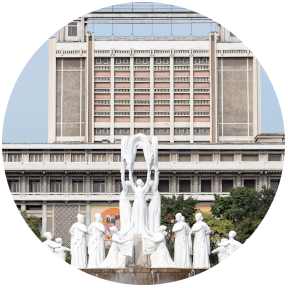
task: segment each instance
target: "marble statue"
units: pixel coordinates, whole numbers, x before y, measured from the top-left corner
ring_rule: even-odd
[[[54,252],[55,248],[60,248],[60,245],[55,242],[50,239],[52,239],[52,235],[51,232],[46,232],[45,231],[44,236],[47,240],[44,242],[42,243],[52,252]]]
[[[143,255],[147,254],[150,255],[151,264],[151,268],[178,268],[178,267],[173,261],[170,256],[169,252],[166,246],[166,242],[165,237],[166,235],[167,237],[166,226],[161,225],[158,229],[158,232],[154,233],[150,231],[144,226],[143,227],[142,237],[143,249]]]
[[[62,246],[63,245],[63,241],[62,238],[56,238],[55,240],[57,244],[58,244],[62,247],[58,248],[55,248],[54,253],[60,258],[64,261],[66,261],[66,256],[67,252],[71,252],[71,249],[70,249],[66,247]]]
[[[78,222],[73,224],[69,232],[71,235],[71,265],[75,267],[76,268],[81,269],[86,268],[87,264],[87,260],[86,243],[85,236],[88,232],[86,227],[84,224],[84,216],[80,214],[77,215]]]
[[[191,235],[189,226],[181,220],[182,214],[178,212],[175,216],[177,222],[173,227],[172,232],[175,232],[174,254],[174,261],[177,266],[181,268],[192,268],[191,265],[190,255],[189,250],[189,239],[190,235]]]
[[[135,223],[134,232],[136,234],[141,234],[143,229],[143,225],[148,228],[148,212],[146,198],[146,194],[148,193],[150,186],[151,170],[154,164],[156,169],[158,170],[158,141],[156,137],[152,136],[152,148],[150,147],[150,143],[147,136],[143,134],[139,133],[131,137],[128,142],[128,136],[123,137],[121,140],[121,175],[123,175],[121,178],[123,189],[125,185],[125,178],[124,173],[127,165],[129,172],[129,179],[132,189],[134,193],[134,199],[131,218],[131,223]],[[134,185],[133,176],[133,170],[136,157],[137,149],[138,145],[142,146],[145,159],[147,167],[147,179],[145,185],[141,179],[139,179],[136,182],[137,186]],[[156,181],[154,191],[156,196],[158,188],[158,181]],[[120,209],[120,215],[122,215],[122,211]],[[122,226],[123,221],[121,221]]]
[[[210,239],[209,235],[211,231],[209,227],[206,223],[202,221],[203,217],[201,213],[197,213],[195,216],[196,222],[193,226],[192,229],[192,233],[196,236],[194,237],[193,250],[193,268],[203,269],[207,269],[210,268],[209,256],[210,254]]]
[[[130,186],[131,186],[130,181],[125,181],[125,170],[121,170],[121,181],[123,189],[120,195],[119,204],[120,213],[121,217],[121,231],[126,231],[131,225],[132,210],[130,202],[128,198],[128,190]]]
[[[185,221],[185,217],[183,215],[180,220],[180,221],[184,223],[184,225],[187,225],[187,229],[189,229],[188,241],[189,247],[189,260],[191,264],[191,268],[192,266],[192,258],[193,252],[192,245],[192,241],[191,237],[192,231],[188,225]]]
[[[234,239],[234,238],[237,235],[235,231],[230,231],[229,234],[229,240],[222,243],[222,242],[218,244],[219,247],[223,247],[223,245],[226,249],[227,256],[230,256],[240,248],[243,244],[242,244]]]
[[[128,256],[132,257],[133,239],[133,232],[134,222],[129,228],[127,231],[118,231],[117,227],[115,226],[111,227],[109,231],[113,232],[112,240],[112,244],[106,259],[100,264],[99,268],[125,268],[126,256]]]
[[[89,258],[87,268],[98,268],[105,258],[105,254],[104,239],[103,235],[105,235],[105,229],[103,224],[102,223],[102,219],[101,214],[97,213],[95,215],[96,221],[90,224],[88,231],[89,236],[88,249]]]
[[[220,263],[226,259],[227,258],[227,254],[226,249],[224,246],[219,246],[219,244],[218,245],[219,247],[210,252],[213,254],[217,254],[219,263]],[[221,243],[227,242],[229,240],[224,238],[222,240],[221,238]]]
[[[148,212],[148,229],[153,233],[157,233],[159,229],[160,225],[161,217],[161,198],[160,194],[158,190],[159,178],[159,171],[155,169],[155,174],[154,181],[150,181],[150,187],[152,187],[152,198],[149,205]]]

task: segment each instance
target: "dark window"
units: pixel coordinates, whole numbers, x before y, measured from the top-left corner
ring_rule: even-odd
[[[242,161],[258,161],[258,155],[242,155]]]
[[[270,186],[273,190],[274,189],[279,186],[280,182],[280,179],[271,179],[270,182]]]
[[[191,162],[191,154],[179,154],[179,162]]]
[[[144,154],[136,154],[136,161],[134,162],[145,162],[145,159]]]
[[[8,185],[11,192],[19,192],[19,181],[17,180],[8,180]]]
[[[39,206],[29,206],[31,205],[27,206],[26,204],[26,209],[27,211],[32,210],[40,210],[41,211],[42,210],[42,206],[38,205]]]
[[[249,189],[255,189],[255,180],[244,180],[244,186]]]
[[[168,154],[159,154],[158,157],[158,161],[161,162],[170,162],[170,155]]]
[[[222,180],[222,192],[229,192],[229,189],[232,188],[233,188],[233,180]]]
[[[50,185],[50,191],[53,192],[62,192],[62,180],[51,180]]]
[[[72,192],[77,192],[75,193],[79,192],[83,192],[83,180],[73,180],[72,185]]]
[[[93,192],[97,192],[104,193],[105,191],[105,184],[104,180],[94,180],[93,185]],[[118,192],[117,190],[116,192]]]
[[[121,192],[123,190],[121,180],[119,179],[120,180],[115,180],[115,192]]]
[[[204,161],[205,162],[210,161],[208,162],[212,161],[212,154],[199,154],[199,161]]]
[[[280,158],[281,160],[281,155],[277,154],[278,155],[274,154],[269,154],[268,157],[268,161],[281,161]]]
[[[234,161],[234,155],[232,154],[221,154],[220,156],[220,160],[223,161]]]
[[[190,180],[179,180],[179,192],[191,192],[190,184]]]
[[[211,192],[212,188],[211,190],[211,180],[201,180],[201,192]]]
[[[159,180],[158,191],[161,192],[169,192],[169,180]]]
[[[40,181],[38,180],[30,180],[29,187],[30,185],[30,192],[40,192]]]
[[[68,36],[77,36],[77,22],[72,22],[68,24]]]

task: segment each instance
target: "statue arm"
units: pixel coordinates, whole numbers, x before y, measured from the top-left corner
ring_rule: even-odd
[[[73,237],[74,235],[74,225],[73,224],[71,228],[70,228],[69,232]]]
[[[173,226],[173,228],[172,228],[172,232],[177,232],[180,231],[184,227],[180,225],[177,225],[177,226],[175,225]],[[176,227],[175,226],[176,226]]]
[[[135,224],[134,222],[127,230],[123,232],[121,230],[120,235],[124,235],[128,233],[130,230]]]
[[[154,237],[154,233],[151,232],[146,228],[144,224],[143,223],[143,227],[146,232],[149,236]]]
[[[130,170],[129,171],[129,179],[133,192],[136,193],[134,192],[136,188],[134,184],[132,174]]]
[[[123,170],[121,169],[120,173],[121,171],[121,180],[122,186],[124,191],[128,193],[128,187],[125,182],[125,169]]]
[[[146,195],[149,190],[149,183],[151,179],[151,170],[148,170],[147,173],[147,180],[143,188],[144,192],[146,192],[146,194],[144,195]],[[146,191],[147,189],[147,192]]]

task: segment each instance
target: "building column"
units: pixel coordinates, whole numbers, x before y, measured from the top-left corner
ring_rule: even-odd
[[[134,54],[133,57],[130,57],[130,136],[133,136],[134,134],[134,107],[135,103],[134,94],[134,76],[135,78],[134,71]]]
[[[170,54],[170,143],[174,143],[174,49],[171,49]]]
[[[194,62],[193,53],[193,49],[191,49],[190,52],[190,143],[194,143],[194,89],[193,85],[194,81],[193,72],[193,60]]]
[[[90,201],[87,201],[86,204],[86,227],[88,228],[90,226],[91,222],[91,205]],[[89,234],[86,234],[86,245],[88,245],[89,238]]]
[[[110,143],[114,143],[114,130],[115,126],[114,121],[114,84],[115,86],[114,81],[115,74],[114,69],[115,65],[114,60],[115,62],[114,54],[114,50],[112,50],[111,60],[110,73],[110,86],[111,84],[110,91]]]
[[[172,193],[176,193],[177,192],[176,189],[177,189],[176,186],[176,173],[173,173],[172,178]]]
[[[26,209],[26,204],[27,203],[23,202],[21,204],[21,211],[25,211]]]
[[[150,62],[150,137],[154,136],[154,51],[155,50],[151,49]]]
[[[42,207],[42,237],[43,237],[45,232],[47,232],[47,202],[43,202]]]
[[[107,190],[108,193],[112,193],[112,179],[111,172],[108,172],[108,186],[107,184],[108,188],[108,192]]]

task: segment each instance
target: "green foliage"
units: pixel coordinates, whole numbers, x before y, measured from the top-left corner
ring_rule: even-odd
[[[26,211],[20,211],[21,215],[26,223],[32,231],[39,239],[42,238],[41,235],[39,227],[40,227],[41,223],[41,219],[33,215],[28,216]]]
[[[245,242],[254,232],[257,229],[261,222],[261,220],[252,220],[249,218],[247,218],[240,223],[237,228],[237,240],[242,243],[246,243]]]
[[[109,250],[110,246],[109,248],[105,248],[105,259],[107,257],[110,249]]]

